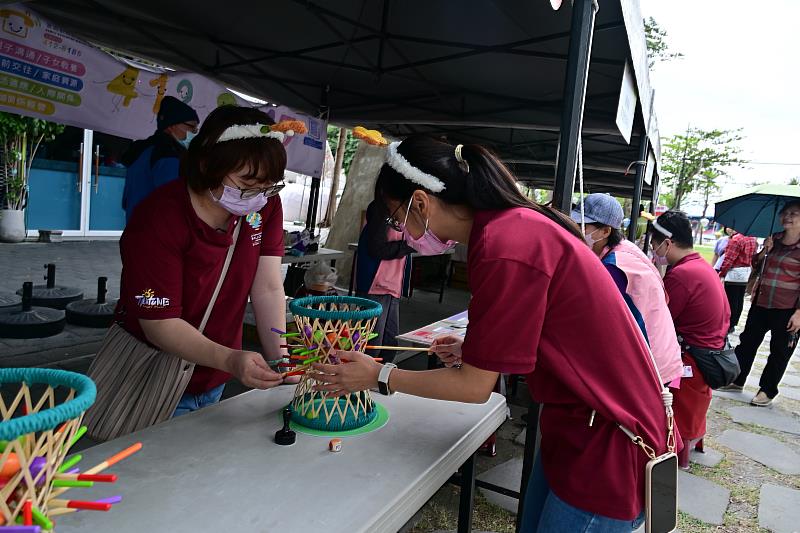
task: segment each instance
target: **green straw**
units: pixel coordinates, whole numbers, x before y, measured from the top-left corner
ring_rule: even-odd
[[[81,426],[79,429],[70,441],[68,445],[66,447],[67,450],[71,448],[75,445],[80,438],[86,433],[88,428],[85,426]]]
[[[303,351],[296,355],[304,356],[316,353],[317,350],[315,349],[308,349]]]
[[[63,473],[70,469],[76,464],[82,460],[82,456],[79,454],[75,454],[69,458],[64,461],[61,466],[58,470],[58,473]]]
[[[296,337],[300,336],[300,333],[284,333],[286,334],[281,334],[280,337],[285,338]]]
[[[368,336],[367,340],[371,340],[379,336],[377,333],[373,333]]]
[[[44,529],[49,531],[53,529],[54,525],[52,521],[47,518],[37,507],[31,507],[32,517],[35,522]]]
[[[64,480],[57,479],[52,482],[52,487],[64,487],[75,488],[79,487],[84,488],[93,487],[94,482],[90,481]]]
[[[292,350],[291,354],[295,355],[302,354],[300,353],[308,350],[304,347],[300,347],[302,348],[299,348]]]

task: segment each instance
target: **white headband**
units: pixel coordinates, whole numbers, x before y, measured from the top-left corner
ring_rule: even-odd
[[[252,138],[273,138],[278,140],[282,143],[286,136],[293,136],[295,132],[292,130],[287,130],[285,133],[280,131],[272,131],[269,125],[259,124],[249,124],[247,125],[236,125],[228,127],[220,136],[216,142],[218,143],[233,140]]]
[[[653,220],[652,223],[653,227],[668,238],[672,238],[673,237],[673,233],[662,226],[655,220]]]
[[[442,192],[445,188],[445,184],[439,179],[429,174],[424,172],[410,164],[405,157],[397,152],[397,148],[400,142],[389,143],[387,163],[390,167],[411,181],[435,193]]]

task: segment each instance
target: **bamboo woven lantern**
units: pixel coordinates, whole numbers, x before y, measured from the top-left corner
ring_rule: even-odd
[[[361,298],[342,296],[311,296],[290,301],[290,309],[294,316],[298,330],[295,339],[302,348],[293,356],[303,358],[304,362],[317,361],[324,364],[342,364],[335,355],[336,350],[347,350],[364,351],[382,309],[379,303]],[[329,431],[341,431],[355,429],[370,423],[378,415],[369,391],[356,392],[337,398],[328,396],[328,392],[314,391],[314,371],[305,371],[296,389],[294,398],[291,404],[292,420],[296,423],[310,428]]]

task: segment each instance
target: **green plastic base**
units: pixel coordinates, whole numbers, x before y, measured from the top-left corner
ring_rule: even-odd
[[[359,428],[341,431],[332,431],[320,430],[306,427],[293,421],[290,422],[290,428],[296,432],[311,435],[325,437],[333,437],[352,436],[364,434],[374,431],[384,426],[389,421],[389,414],[385,407],[374,401],[375,409],[377,415],[371,422]],[[278,413],[282,421],[282,411]]]

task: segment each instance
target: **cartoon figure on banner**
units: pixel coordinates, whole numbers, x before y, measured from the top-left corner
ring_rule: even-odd
[[[157,87],[154,104],[152,110],[154,114],[154,118],[158,113],[163,99],[166,93],[167,88],[167,84],[168,78],[166,74],[162,74],[157,77],[150,80],[149,85],[152,87]]]
[[[29,29],[39,25],[38,21],[34,19],[27,13],[12,9],[0,9],[0,18],[2,21],[2,31],[13,36],[26,39]]]
[[[188,104],[192,101],[193,95],[193,87],[191,82],[186,79],[182,79],[178,84],[176,89],[177,93],[177,96],[183,103]]]
[[[232,93],[228,92],[223,92],[218,95],[217,100],[217,106],[219,107],[227,105],[237,105],[236,98]]]
[[[120,74],[115,78],[109,82],[106,88],[111,93],[115,95],[112,99],[114,107],[114,112],[119,111],[119,106],[121,101],[123,107],[128,107],[132,99],[139,96],[136,90],[140,70],[129,66]]]

